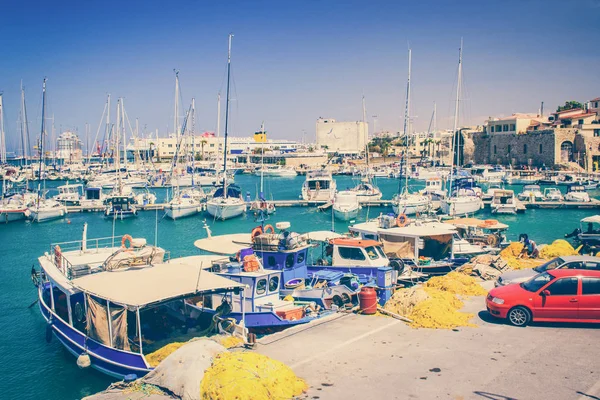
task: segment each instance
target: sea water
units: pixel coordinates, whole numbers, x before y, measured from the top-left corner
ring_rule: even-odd
[[[48,344],[45,340],[45,323],[36,305],[28,308],[38,297],[30,278],[31,265],[37,266],[37,258],[45,252],[51,251],[50,244],[81,239],[83,224],[88,222],[88,238],[107,237],[117,235],[129,234],[135,237],[145,237],[149,243],[155,243],[171,252],[171,257],[194,255],[200,252],[192,245],[196,239],[207,237],[203,225],[205,220],[214,235],[243,232],[249,232],[257,225],[252,214],[226,221],[215,221],[206,213],[174,221],[163,218],[164,211],[142,211],[137,218],[114,222],[103,218],[102,213],[84,213],[68,214],[65,219],[42,223],[34,223],[22,221],[0,225],[0,306],[0,399],[78,399],[104,389],[112,382],[109,378],[92,369],[81,370],[76,365],[76,360],[55,338]],[[593,210],[553,210],[531,209],[520,215],[493,216],[486,210],[479,213],[476,217],[497,219],[509,225],[508,239],[517,240],[519,233],[526,233],[538,243],[548,243],[579,226],[580,219],[600,212]],[[333,220],[331,209],[321,213],[314,207],[279,207],[267,223],[290,221],[292,231],[331,230],[346,232],[348,224]],[[287,200],[299,198],[304,177],[299,176],[294,178],[265,178],[264,190],[266,199]],[[234,180],[254,199],[259,186],[258,176],[238,175]],[[382,191],[384,199],[390,199],[398,190],[398,180],[381,178],[375,181]],[[385,207],[363,207],[355,221],[360,222],[391,211],[391,206]],[[336,176],[338,191],[355,186],[358,180],[349,176]],[[168,194],[166,189],[156,190],[158,201],[163,201]],[[411,190],[422,188],[423,184],[411,183]],[[523,187],[509,187],[519,193]],[[50,182],[51,187],[65,183]],[[594,197],[600,193],[590,192]]]

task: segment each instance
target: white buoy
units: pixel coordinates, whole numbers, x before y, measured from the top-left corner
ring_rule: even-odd
[[[85,352],[78,356],[77,361],[77,366],[82,369],[86,368],[91,366],[91,359],[89,355]]]

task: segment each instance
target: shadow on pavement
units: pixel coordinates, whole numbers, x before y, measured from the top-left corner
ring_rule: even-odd
[[[538,327],[543,328],[559,328],[582,329],[586,329],[595,330],[600,329],[600,324],[596,323],[574,323],[552,322],[532,322],[528,327],[534,328]],[[478,317],[484,322],[497,325],[503,325],[512,326],[503,319],[496,318],[491,315],[487,310],[483,310],[478,313]]]

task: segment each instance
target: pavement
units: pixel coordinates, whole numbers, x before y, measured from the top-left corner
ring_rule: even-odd
[[[474,297],[466,300],[464,311],[476,314],[472,321],[479,327],[450,330],[414,329],[391,317],[348,314],[337,314],[318,323],[294,328],[259,340],[257,351],[287,364],[311,386],[305,399],[493,399],[498,400],[521,399],[563,399],[600,400],[600,325],[584,324],[534,324],[524,328],[513,327],[491,317],[485,310],[484,297]]]

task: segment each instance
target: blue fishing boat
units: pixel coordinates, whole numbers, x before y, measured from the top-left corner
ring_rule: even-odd
[[[213,314],[204,314],[188,307],[186,299],[201,296],[223,295],[228,292],[239,292],[243,300],[244,288],[242,284],[204,270],[201,263],[185,259],[169,260],[166,251],[158,247],[147,245],[144,239],[133,239],[128,235],[123,237],[120,246],[116,237],[87,240],[85,226],[82,240],[52,245],[49,251],[39,258],[40,271],[32,270],[32,278],[38,291],[39,310],[47,322],[46,341],[56,337],[77,360],[79,367],[91,367],[119,379],[141,377],[153,369],[145,356],[173,342],[180,342],[204,335],[211,323],[218,325],[226,322]],[[227,325],[235,333],[246,339],[247,330],[228,320]]]

